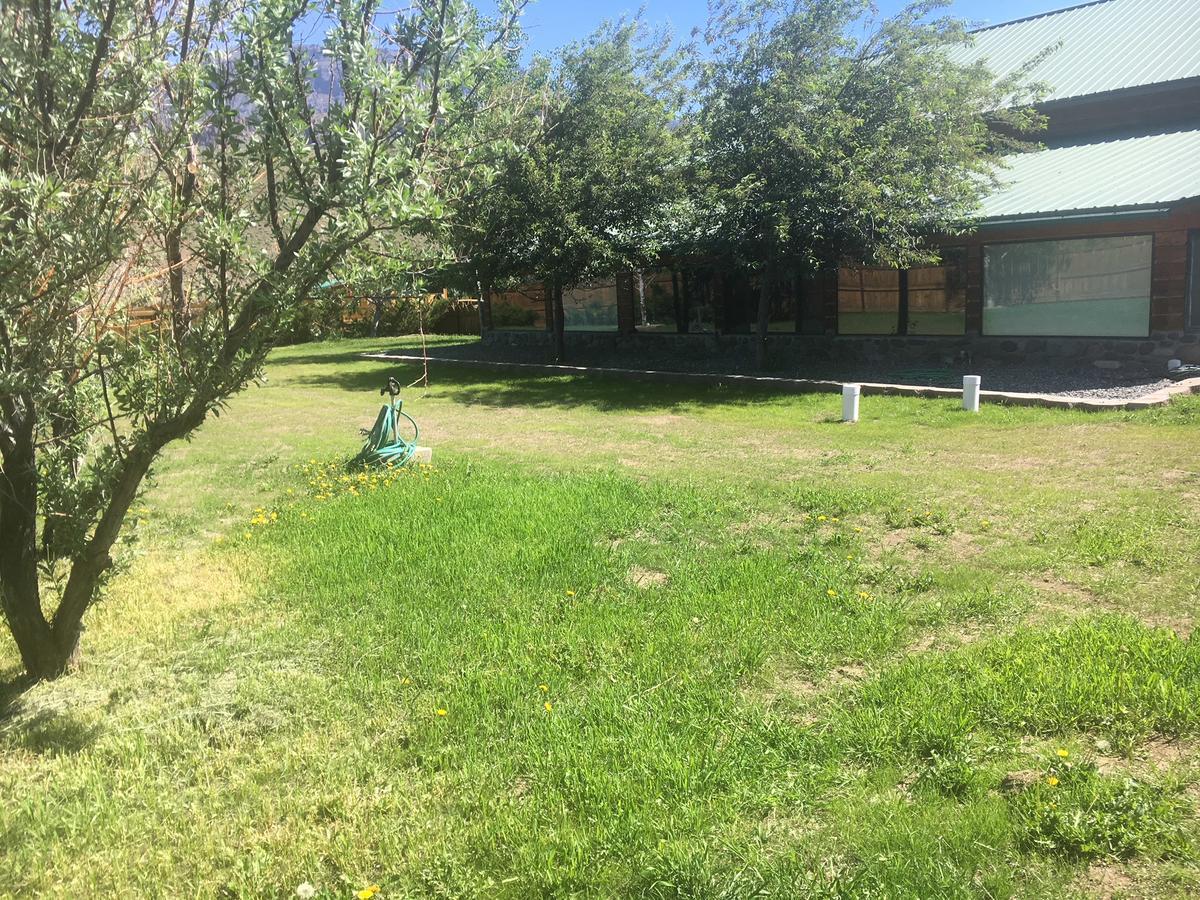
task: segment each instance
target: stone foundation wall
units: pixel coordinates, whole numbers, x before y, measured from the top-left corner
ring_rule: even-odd
[[[946,364],[963,358],[1019,362],[1114,361],[1125,367],[1164,368],[1167,360],[1177,357],[1187,363],[1200,364],[1200,333],[1168,332],[1145,338],[1077,338],[965,336],[961,337],[825,336],[790,334],[771,334],[770,351],[774,361],[784,365],[791,359],[808,362],[826,360],[843,362],[874,361],[915,364]],[[567,332],[567,345],[597,353],[644,354],[646,367],[653,367],[657,359],[667,363],[671,357],[686,355],[694,362],[696,353],[753,354],[754,336],[748,335],[653,333],[622,335],[612,332]],[[550,346],[548,333],[535,331],[492,331],[482,336],[485,344],[498,347],[529,348]]]

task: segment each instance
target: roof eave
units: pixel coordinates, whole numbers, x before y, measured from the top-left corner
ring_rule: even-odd
[[[1052,211],[1040,211],[1027,213],[988,217],[978,220],[977,227],[981,229],[1001,227],[1015,225],[1050,224],[1069,222],[1083,224],[1094,221],[1102,221],[1126,218],[1150,218],[1167,216],[1171,211],[1171,206],[1160,203],[1139,205]]]

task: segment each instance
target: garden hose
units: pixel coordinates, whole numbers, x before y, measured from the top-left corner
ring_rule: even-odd
[[[367,440],[359,454],[355,458],[354,463],[363,466],[389,466],[397,467],[406,464],[416,452],[419,430],[416,422],[401,409],[402,402],[395,395],[390,403],[382,407],[374,425],[367,434]],[[407,440],[399,434],[400,419],[406,420],[412,427],[412,440]]]

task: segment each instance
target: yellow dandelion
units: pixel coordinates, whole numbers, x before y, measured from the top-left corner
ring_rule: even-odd
[[[1056,751],[1056,755],[1061,758],[1067,758],[1069,755],[1069,751],[1065,748],[1060,748]]]
[[[448,714],[448,710],[444,708],[439,708],[435,714],[439,717],[446,717]]]
[[[573,590],[569,590],[569,589],[565,591],[565,593],[567,597],[572,597],[576,596],[576,592]]]
[[[552,711],[553,707],[551,701],[546,701],[544,704],[544,708],[546,712]]]
[[[549,689],[548,684],[543,683],[538,685],[541,692],[546,693],[550,690]]]
[[[826,521],[827,516],[823,515],[818,515],[817,517],[817,521],[821,522]]]
[[[378,884],[372,884],[358,891],[356,897],[360,900],[370,900],[381,890]]]
[[[991,524],[989,520],[984,519],[980,521],[981,527],[985,529],[989,528]]]
[[[858,594],[859,598],[866,600],[871,598],[871,594],[866,591],[859,591]]]
[[[1059,779],[1051,774],[1046,780],[1047,784],[1052,787],[1059,785]]]
[[[828,589],[826,593],[830,597],[836,597],[838,592],[832,589]]]

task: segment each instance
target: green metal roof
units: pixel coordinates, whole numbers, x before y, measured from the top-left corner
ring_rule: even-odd
[[[1011,156],[1001,177],[1004,187],[989,196],[983,203],[983,221],[1042,216],[1079,215],[1160,206],[1200,195],[1200,129],[1047,149]]]
[[[1033,69],[1029,78],[1049,85],[1046,102],[1200,76],[1200,0],[1101,0],[973,31],[974,45],[955,51],[955,58],[964,63],[983,59],[998,76],[1012,73],[1050,46],[1060,45]]]

